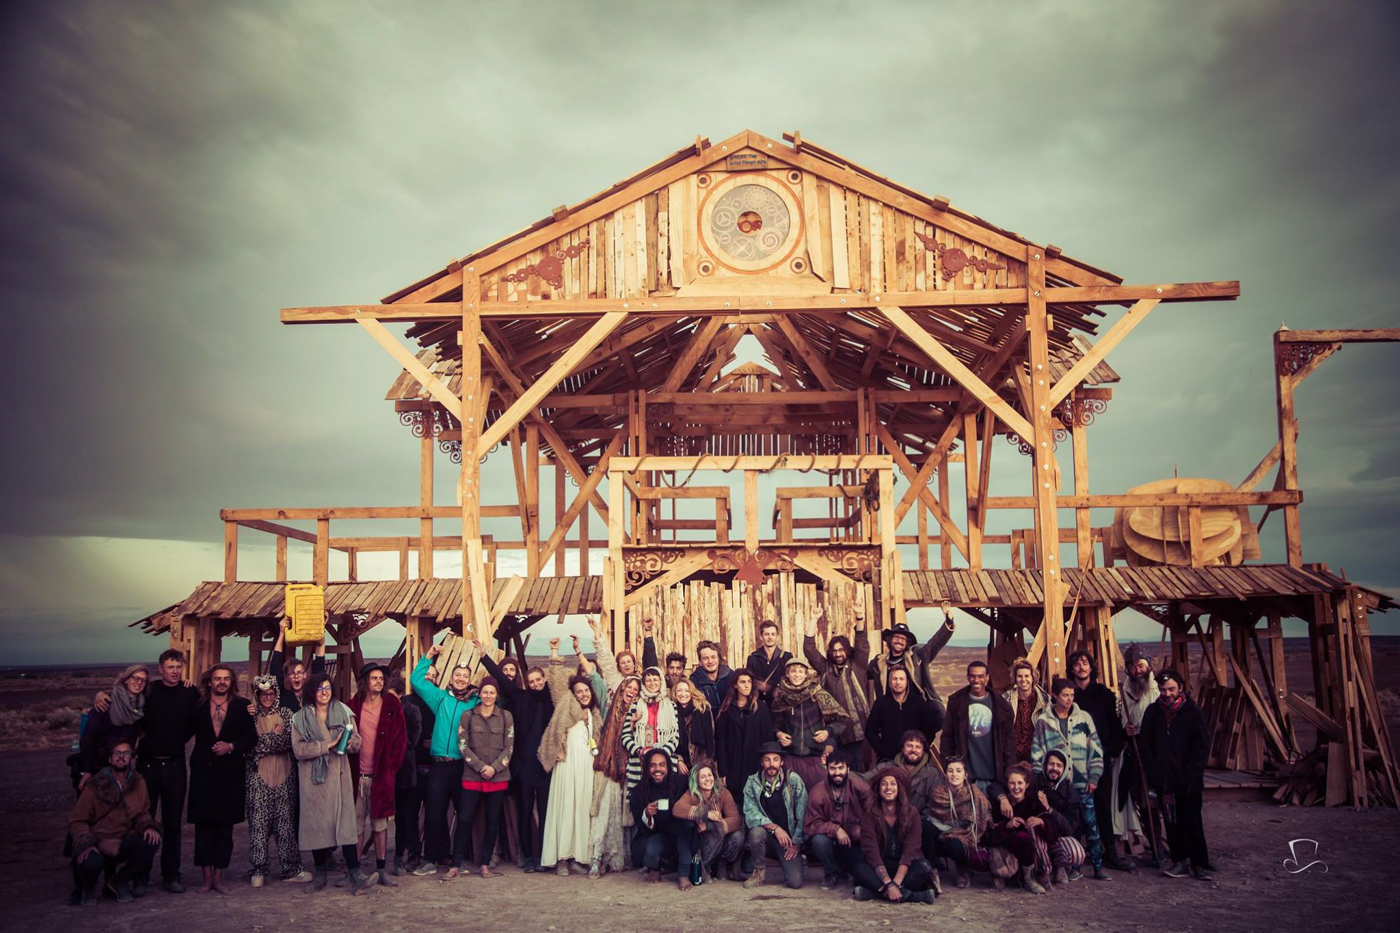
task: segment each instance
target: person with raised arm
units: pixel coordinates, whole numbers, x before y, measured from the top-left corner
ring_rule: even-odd
[[[866,722],[870,716],[871,706],[867,690],[866,675],[870,657],[870,638],[861,615],[857,614],[854,644],[845,635],[834,635],[828,639],[825,654],[818,651],[815,638],[820,620],[826,616],[824,605],[818,615],[809,619],[803,643],[803,652],[821,685],[848,714],[850,721],[844,732],[837,737],[837,752],[843,756],[851,768],[860,768],[866,736]]]
[[[554,710],[537,751],[537,759],[545,772],[551,775],[548,802],[545,810],[539,861],[540,868],[554,867],[559,874],[568,875],[571,862],[581,866],[589,862],[593,821],[594,763],[598,755],[602,719],[591,679],[566,667],[558,653],[559,638],[550,639],[551,658],[545,672]]]
[[[415,666],[410,680],[413,689],[427,704],[434,715],[430,744],[431,765],[425,790],[426,808],[424,823],[424,858],[414,875],[429,875],[435,873],[439,862],[445,862],[451,855],[450,829],[448,815],[449,804],[460,796],[462,775],[461,751],[458,742],[458,728],[462,715],[480,702],[471,681],[472,669],[462,662],[449,673],[447,687],[440,686],[427,677],[434,660],[442,651],[442,645],[433,644]]]
[[[543,667],[531,667],[525,672],[524,689],[503,676],[504,672],[479,646],[484,665],[500,684],[503,705],[511,711],[515,728],[514,753],[512,758],[511,777],[519,823],[519,840],[522,870],[530,874],[538,869],[542,838],[548,804],[550,777],[539,761],[538,753],[542,739],[554,712],[554,704]],[[538,814],[537,828],[531,828],[537,810]]]

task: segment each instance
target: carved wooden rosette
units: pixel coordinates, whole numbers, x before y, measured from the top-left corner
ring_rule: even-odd
[[[624,578],[626,591],[630,592],[644,585],[649,581],[665,572],[684,552],[680,549],[669,549],[628,550],[624,553],[623,562]]]

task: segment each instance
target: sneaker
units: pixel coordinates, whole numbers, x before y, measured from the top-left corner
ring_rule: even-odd
[[[1077,867],[1070,869],[1067,876],[1069,882],[1076,882],[1083,879],[1083,872]]]
[[[1179,861],[1172,864],[1162,870],[1163,874],[1169,877],[1178,878],[1186,877],[1190,872],[1189,864],[1185,861]]]
[[[537,864],[533,858],[524,858],[520,869],[525,873],[532,873],[536,872],[538,867]]]
[[[1110,876],[1104,872],[1102,867],[1094,868],[1093,879],[1099,881],[1105,881],[1112,880]]]
[[[555,872],[557,876],[565,877],[569,875],[569,868],[566,860],[561,860],[556,867]]]
[[[253,873],[250,878],[250,887],[259,888],[263,887],[265,878],[263,874],[259,873]]]
[[[828,873],[824,873],[822,880],[819,885],[822,890],[831,890],[836,886],[837,882],[835,875]]]
[[[1192,876],[1197,880],[1209,882],[1212,881],[1212,876],[1205,868],[1199,867],[1194,867],[1191,872]]]
[[[131,883],[131,892],[134,898],[139,898],[144,897],[148,892],[148,882],[144,880],[136,880]]]
[[[162,884],[162,888],[165,892],[173,894],[183,894],[186,890],[179,878],[172,878],[170,879],[165,879]]]
[[[424,860],[413,870],[412,874],[416,876],[426,876],[436,874],[437,870],[437,866],[433,862]]]
[[[303,868],[295,873],[287,876],[282,879],[285,883],[302,884],[307,883],[313,880],[313,874]]]
[[[113,884],[108,884],[107,889],[114,896],[118,903],[128,903],[135,899],[132,895],[129,882],[120,881]]]
[[[393,876],[399,877],[407,875],[409,871],[402,858],[395,858],[393,867],[391,871]]]
[[[853,898],[858,901],[870,901],[874,899],[874,892],[862,886],[856,885],[853,889]]]

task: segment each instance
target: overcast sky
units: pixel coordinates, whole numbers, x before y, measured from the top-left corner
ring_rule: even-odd
[[[1396,93],[1400,16],[1394,3],[955,3],[907,2],[625,3],[8,2],[0,31],[0,173],[3,225],[5,483],[0,494],[0,664],[149,655],[156,645],[121,627],[221,573],[219,507],[412,503],[417,498],[416,443],[382,398],[398,367],[356,328],[279,326],[279,307],[374,300],[568,202],[578,201],[703,134],[717,140],[747,127],[773,137],[791,129],[874,170],[1137,283],[1240,279],[1238,302],[1163,306],[1109,358],[1124,379],[1090,436],[1094,492],[1114,492],[1173,473],[1239,481],[1276,440],[1269,334],[1277,328],[1396,326],[1392,280],[1400,189]],[[1350,578],[1399,593],[1400,444],[1395,405],[1400,346],[1348,346],[1308,381],[1298,397],[1305,559],[1345,568]],[[1020,491],[1029,465],[999,443],[993,473],[999,490]],[[500,457],[487,468],[489,502],[514,495]],[[247,575],[271,575],[269,551],[244,558]],[[1281,560],[1280,522],[1265,532],[1266,558]]]

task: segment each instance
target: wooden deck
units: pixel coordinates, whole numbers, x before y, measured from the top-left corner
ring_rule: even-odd
[[[1277,777],[1256,771],[1249,771],[1214,769],[1206,769],[1204,777],[1204,788],[1207,793],[1215,794],[1221,792],[1246,791],[1252,797],[1255,793],[1272,792],[1283,782]]]

